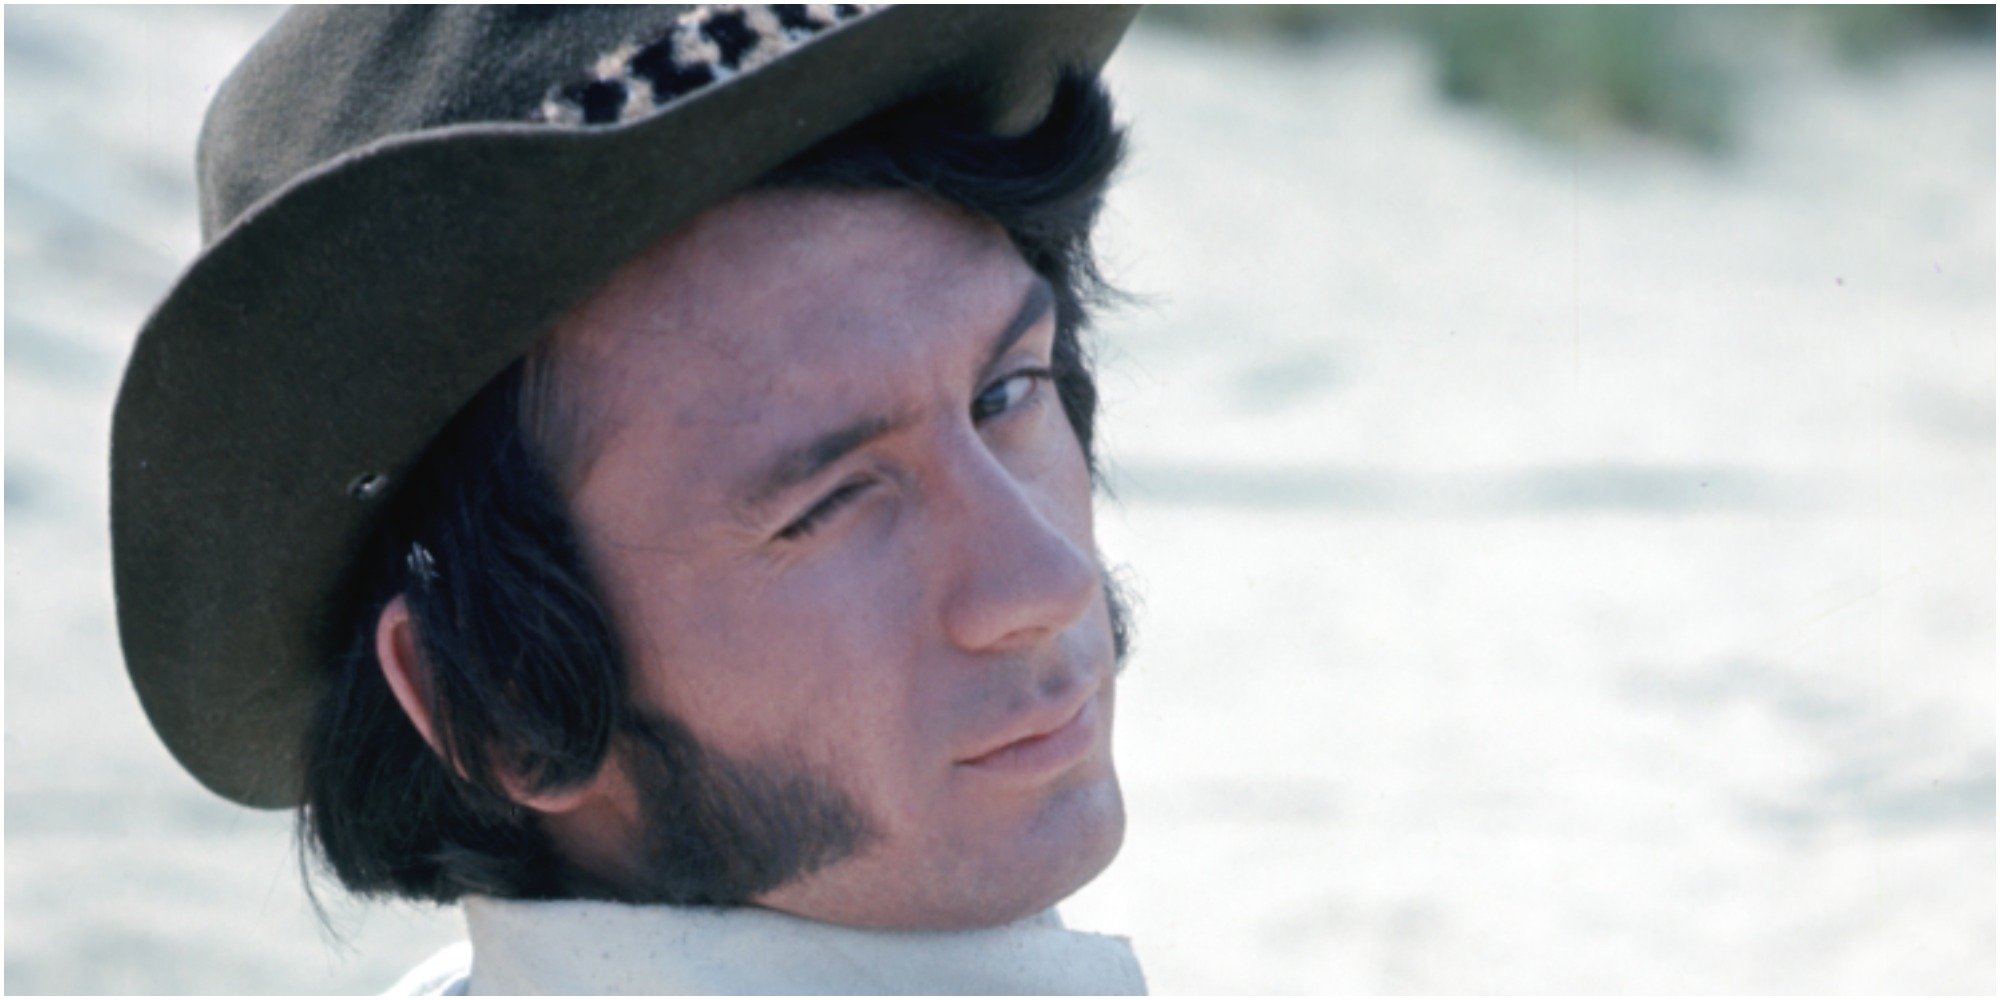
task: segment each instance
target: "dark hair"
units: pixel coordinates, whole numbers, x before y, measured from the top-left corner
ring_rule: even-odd
[[[306,738],[301,836],[348,890],[447,902],[469,893],[521,898],[573,896],[578,891],[533,815],[508,799],[501,774],[540,791],[576,785],[596,774],[616,736],[630,727],[625,659],[590,577],[555,470],[563,457],[534,430],[542,392],[534,356],[511,365],[452,420],[402,486],[362,563],[348,654],[333,672]],[[1058,85],[1050,113],[1020,137],[995,137],[961,106],[923,102],[884,113],[815,147],[760,181],[760,188],[909,189],[931,195],[999,223],[1028,264],[1050,282],[1056,298],[1054,385],[1091,468],[1096,387],[1080,336],[1090,307],[1107,294],[1090,247],[1090,232],[1124,145],[1103,86],[1093,77],[1067,75]],[[423,688],[446,759],[431,751],[386,686],[375,651],[376,622],[398,594],[407,600],[425,673]]]

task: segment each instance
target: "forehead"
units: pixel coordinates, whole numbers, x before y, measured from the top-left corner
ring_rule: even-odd
[[[779,191],[748,194],[710,210],[630,263],[594,296],[558,324],[552,345],[562,392],[572,397],[587,446],[574,486],[588,481],[604,457],[632,447],[669,450],[702,462],[704,479],[717,479],[730,461],[785,436],[884,409],[921,405],[925,394],[970,378],[992,336],[1008,321],[1034,277],[1000,228],[943,203],[908,192]]]

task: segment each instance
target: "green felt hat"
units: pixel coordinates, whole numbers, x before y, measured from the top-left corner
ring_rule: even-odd
[[[111,458],[113,560],[120,634],[128,669],[150,721],[179,762],[212,791],[249,806],[283,807],[301,800],[300,744],[311,707],[345,648],[353,565],[398,483],[449,417],[620,266],[673,228],[821,140],[895,105],[926,95],[968,102],[1004,133],[1038,122],[1061,69],[1101,67],[1134,15],[1135,7],[855,7],[842,4],[710,7],[350,8],[293,11],[277,24],[223,85],[204,123],[198,158],[204,249],[140,331],[116,404]]]

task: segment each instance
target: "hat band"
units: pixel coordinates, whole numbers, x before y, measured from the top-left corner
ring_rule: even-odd
[[[764,65],[819,34],[881,8],[882,4],[798,4],[776,5],[725,4],[701,6],[680,16],[664,35],[646,43],[629,43],[599,58],[586,78],[553,87],[533,117],[537,120],[560,125],[608,125],[634,120],[703,87]]]

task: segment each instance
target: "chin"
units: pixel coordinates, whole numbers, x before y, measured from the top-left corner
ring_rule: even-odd
[[[1040,912],[1064,900],[1096,878],[1112,863],[1122,846],[1125,830],[1125,817],[1121,791],[1114,775],[1109,774],[1102,781],[1085,790],[1095,820],[1074,839],[1060,855],[1061,862],[1050,856],[1039,857],[1037,867],[1044,875],[1042,880],[1022,879],[1023,883],[1045,881],[1045,888],[1038,896],[1014,908],[1019,912],[1004,916],[998,922],[1004,923]]]
[[[1012,851],[999,852],[993,863],[969,867],[983,870],[963,884],[955,906],[933,915],[924,925],[937,929],[970,929],[1003,925],[1038,914],[1066,899],[1101,874],[1115,858],[1123,843],[1125,819],[1121,790],[1107,758],[1100,773],[1054,794],[1030,828],[1022,832]]]

